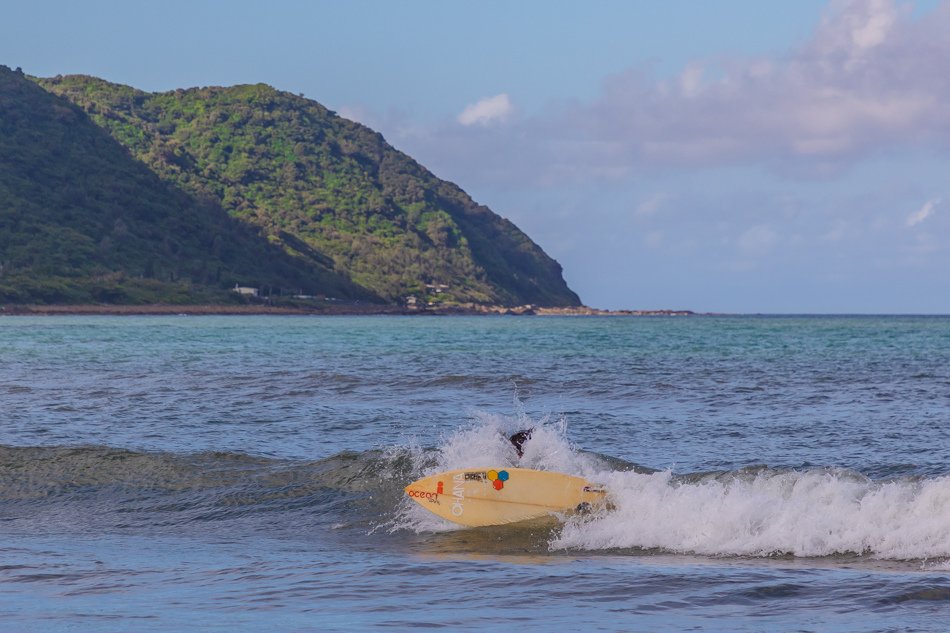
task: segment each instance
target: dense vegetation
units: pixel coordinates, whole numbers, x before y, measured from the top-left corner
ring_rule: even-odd
[[[290,256],[248,226],[232,218],[211,199],[199,200],[158,177],[75,105],[40,88],[19,73],[0,66],[0,302],[70,303],[92,301],[110,303],[221,301],[234,299],[225,289],[238,284],[293,288],[311,292],[332,292],[335,296],[371,300],[379,298],[314,261]]]
[[[410,294],[445,301],[509,304],[578,305],[580,300],[564,283],[559,266],[513,224],[472,201],[460,188],[437,178],[370,129],[334,115],[318,103],[261,85],[181,90],[152,94],[82,75],[27,81],[21,74],[0,69],[0,266],[0,298],[60,300],[29,285],[39,283],[57,287],[67,278],[74,289],[84,285],[146,289],[112,297],[92,287],[83,292],[104,301],[148,300],[140,294],[160,283],[164,292],[217,292],[234,284],[298,288],[309,294],[398,302]]]

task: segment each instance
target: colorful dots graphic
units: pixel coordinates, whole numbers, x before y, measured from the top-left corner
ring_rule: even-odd
[[[505,470],[498,471],[494,470],[489,470],[487,473],[487,478],[493,483],[493,487],[497,490],[501,490],[504,486],[504,482],[509,479],[509,473]]]

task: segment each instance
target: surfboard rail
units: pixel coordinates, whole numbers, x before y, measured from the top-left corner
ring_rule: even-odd
[[[581,477],[556,472],[522,468],[489,466],[482,468],[469,468],[452,470],[423,477],[404,488],[409,498],[439,517],[469,527],[501,525],[526,521],[599,507],[606,502],[606,491],[603,486],[588,481]]]

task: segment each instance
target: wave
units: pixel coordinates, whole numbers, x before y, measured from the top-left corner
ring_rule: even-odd
[[[107,529],[181,527],[194,523],[262,518],[274,525],[290,522],[286,514],[295,513],[294,520],[305,525],[363,523],[382,514],[392,514],[413,466],[406,453],[374,451],[359,453],[346,452],[316,461],[282,460],[236,453],[216,452],[185,454],[146,452],[99,446],[59,447],[20,447],[0,446],[0,510],[7,530]]]
[[[860,473],[840,468],[775,469],[761,466],[726,472],[681,474],[648,469],[639,465],[578,450],[567,441],[563,422],[532,422],[521,417],[515,424],[501,416],[483,416],[473,427],[460,429],[445,439],[429,472],[495,463],[553,470],[579,475],[608,487],[610,507],[597,514],[569,519],[547,542],[551,550],[655,552],[717,556],[795,557],[858,556],[884,560],[936,559],[938,564],[950,558],[950,476],[895,478],[875,481]],[[421,531],[450,530],[414,504],[405,504],[393,526]],[[521,461],[514,456],[504,434],[531,423],[535,430]]]
[[[950,477],[906,478],[876,482],[851,471],[838,469],[782,470],[758,469],[679,479],[669,472],[649,474],[611,473],[602,478],[610,491],[613,509],[587,520],[568,522],[551,544],[554,549],[608,550],[613,549],[657,550],[708,555],[819,557],[841,555],[855,555],[892,560],[939,559],[950,557]]]
[[[919,476],[874,480],[857,472],[836,468],[777,469],[764,466],[724,472],[676,474],[581,450],[569,442],[564,421],[478,414],[473,422],[444,435],[438,434],[383,450],[342,453],[314,461],[291,460],[222,452],[183,454],[146,452],[98,446],[62,447],[0,447],[0,516],[4,530],[90,529],[181,529],[186,525],[231,522],[266,531],[353,528],[363,534],[422,535],[437,533],[444,546],[459,542],[452,534],[473,534],[440,519],[405,498],[402,487],[421,476],[444,470],[498,465],[545,469],[579,475],[608,487],[610,507],[596,514],[572,518],[552,530],[519,535],[518,542],[537,540],[531,551],[562,552],[659,553],[751,557],[862,557],[880,560],[927,560],[930,565],[950,566],[950,476]],[[524,427],[534,430],[519,459],[506,436]],[[510,542],[518,527],[501,528]]]

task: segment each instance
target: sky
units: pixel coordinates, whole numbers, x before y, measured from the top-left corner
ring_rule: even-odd
[[[6,5],[0,39],[0,63],[37,76],[83,73],[150,91],[263,82],[305,96],[381,132],[390,143],[516,224],[563,266],[565,279],[588,306],[613,309],[689,309],[701,312],[758,313],[950,313],[950,0],[641,1],[479,0],[326,1],[166,0],[160,3],[94,0],[84,2],[36,0]]]

